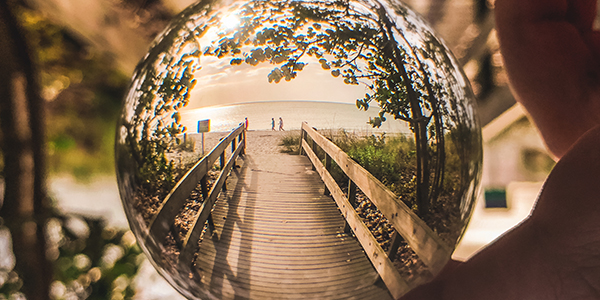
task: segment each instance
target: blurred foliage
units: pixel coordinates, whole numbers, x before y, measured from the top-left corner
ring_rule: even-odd
[[[49,170],[51,174],[68,173],[79,179],[87,179],[96,173],[114,173],[113,152],[115,126],[123,95],[128,84],[128,78],[117,70],[112,60],[107,54],[97,53],[64,28],[54,24],[41,13],[16,3],[15,13],[25,30],[26,38],[31,46],[37,59],[39,76],[42,87],[42,97],[46,100]]]
[[[188,138],[186,134],[184,134],[184,136],[183,140],[179,139],[179,143],[176,142],[173,146],[173,151],[176,152],[194,152],[195,148],[195,141],[192,137]]]
[[[54,264],[54,277],[50,292],[50,299],[88,299],[92,300],[109,299],[132,299],[135,291],[132,281],[144,258],[132,232],[127,230],[118,230],[107,227],[103,220],[70,214],[66,215],[55,212],[46,225],[46,234],[48,243],[47,256]],[[22,282],[17,273],[9,268],[1,268],[0,276],[0,299],[13,299],[18,295]]]
[[[24,30],[25,38],[33,52],[41,86],[41,96],[45,101],[48,166],[50,174],[67,173],[79,179],[87,179],[98,173],[114,173],[114,162],[113,155],[116,120],[120,109],[122,96],[128,84],[128,78],[116,70],[114,63],[108,55],[95,52],[67,30],[52,23],[41,13],[29,8],[20,1],[10,1],[14,13]],[[107,227],[103,220],[59,212],[54,210],[46,213],[51,216],[46,225],[47,257],[54,265],[54,277],[50,292],[50,299],[133,299],[134,287],[131,282],[144,258],[131,232],[127,230],[118,230]],[[0,299],[25,299],[25,295],[19,292],[23,284],[21,277],[13,270],[15,257],[3,251],[0,266]],[[3,226],[0,231],[7,232],[0,237],[1,245],[10,245],[10,236]]]

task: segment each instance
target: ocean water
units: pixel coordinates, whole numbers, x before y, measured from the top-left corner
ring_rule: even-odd
[[[378,116],[378,107],[372,107],[367,111],[360,110],[353,104],[336,103],[332,102],[298,101],[278,101],[276,102],[259,102],[245,103],[226,106],[215,106],[193,109],[181,112],[182,124],[186,126],[188,133],[197,133],[198,121],[210,119],[210,131],[219,132],[229,131],[248,118],[249,126],[248,130],[271,130],[271,118],[275,118],[275,129],[279,129],[279,116],[283,119],[285,130],[291,130],[300,129],[302,122],[306,122],[312,127],[319,129],[331,129],[335,130],[342,129],[352,132],[364,134],[379,133],[410,133],[407,122],[387,118],[380,128],[374,128],[368,124],[369,119]]]

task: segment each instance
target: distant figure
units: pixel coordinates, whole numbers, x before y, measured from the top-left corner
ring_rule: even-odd
[[[275,122],[274,118],[272,118],[271,123],[272,131],[275,131]]]
[[[247,116],[245,119],[245,129],[248,130],[248,126],[249,124]]]
[[[283,127],[283,121],[281,117],[279,117],[279,131],[285,131]]]

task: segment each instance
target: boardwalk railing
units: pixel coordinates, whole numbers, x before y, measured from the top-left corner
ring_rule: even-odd
[[[244,154],[246,146],[245,126],[242,124],[221,140],[211,151],[194,165],[179,181],[167,196],[158,209],[158,212],[150,222],[148,235],[145,243],[161,243],[167,236],[173,224],[175,219],[193,190],[201,183],[203,203],[192,224],[181,244],[182,248],[179,257],[179,264],[188,268],[192,261],[197,245],[206,222],[208,221],[210,230],[214,230],[211,214],[214,205],[221,190],[226,188],[225,181],[240,154]],[[217,159],[220,159],[221,173],[209,191],[207,173],[213,166]],[[231,143],[231,155],[227,161],[225,155],[227,148]]]
[[[391,261],[398,248],[398,234],[403,237],[412,249],[434,274],[441,270],[449,258],[452,252],[452,248],[440,239],[438,235],[377,179],[367,171],[351,159],[338,147],[306,123],[302,123],[300,152],[307,155],[324,182],[326,187],[326,192],[332,196],[345,218],[348,225],[352,230],[393,297],[398,298],[422,282],[407,283],[398,272]],[[355,210],[354,204],[357,186],[377,207],[394,227],[397,232],[393,234],[390,250],[387,254],[380,246],[376,239]],[[332,158],[349,178],[348,197],[344,196],[342,191],[329,172]],[[325,167],[315,152],[318,145],[325,153]],[[312,140],[312,148],[305,139],[308,135]]]

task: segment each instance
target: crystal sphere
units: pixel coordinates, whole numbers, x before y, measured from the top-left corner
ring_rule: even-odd
[[[470,218],[481,173],[481,136],[472,91],[456,60],[423,19],[399,2],[375,0],[352,1],[288,0],[224,1],[201,1],[182,12],[155,41],[136,69],[118,124],[115,153],[120,194],[131,227],[139,243],[157,270],[182,294],[191,299],[393,299],[434,277],[449,259]]]

